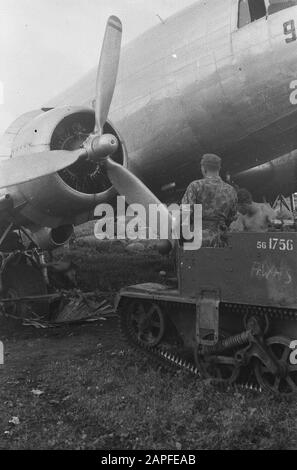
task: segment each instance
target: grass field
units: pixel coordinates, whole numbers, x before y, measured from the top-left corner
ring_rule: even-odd
[[[157,370],[143,357],[131,350],[119,337],[116,317],[95,324],[39,330],[2,319],[0,327],[0,338],[5,344],[5,365],[0,370],[0,449],[174,449],[297,449],[295,436],[297,429],[297,400],[277,399],[264,394],[238,391],[221,392],[201,380],[196,380],[183,373],[175,374]],[[161,258],[152,247],[141,253],[128,253],[121,243],[97,243],[90,237],[79,239],[71,252],[75,261],[80,267],[79,280],[82,287],[87,290],[97,288],[107,292],[111,300],[119,288],[128,284],[149,281],[160,281],[159,270],[169,271],[171,267],[167,259]],[[88,229],[83,229],[78,235],[88,235]]]

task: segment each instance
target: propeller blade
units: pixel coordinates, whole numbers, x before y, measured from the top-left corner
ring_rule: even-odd
[[[164,204],[162,204],[158,198],[133,174],[128,170],[115,162],[109,158],[106,159],[105,166],[109,178],[113,186],[119,194],[125,196],[128,204],[133,204],[135,203],[140,204],[145,208],[146,214],[149,214],[149,209],[150,205],[158,205],[160,213],[161,219],[167,217],[169,227],[173,227],[174,222],[170,213]]]
[[[22,156],[8,159],[0,161],[0,188],[4,188],[27,182],[56,172],[75,163],[79,158],[85,154],[84,150],[80,149],[73,151],[62,151],[64,150],[51,151],[29,154]]]
[[[115,87],[117,76],[120,57],[122,33],[122,24],[119,18],[115,16],[111,16],[108,20],[101,52],[100,60],[98,69],[96,86],[95,123],[95,133],[102,134],[103,127],[106,122]]]

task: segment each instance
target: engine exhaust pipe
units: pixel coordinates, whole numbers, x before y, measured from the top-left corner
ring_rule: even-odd
[[[74,228],[73,225],[63,225],[53,229],[48,228],[44,228],[33,234],[34,240],[41,249],[47,250],[51,250],[56,249],[62,246],[67,243],[70,239],[74,232]]]

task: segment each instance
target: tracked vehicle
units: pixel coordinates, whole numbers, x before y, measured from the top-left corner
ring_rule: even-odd
[[[292,342],[297,339],[297,233],[276,231],[268,233],[230,233],[225,248],[202,248],[196,251],[185,251],[181,245],[177,249],[177,287],[161,284],[141,284],[123,289],[118,295],[117,304],[121,331],[130,344],[154,359],[224,384],[240,384],[250,388],[266,389],[278,394],[289,395],[297,393],[297,367]]]

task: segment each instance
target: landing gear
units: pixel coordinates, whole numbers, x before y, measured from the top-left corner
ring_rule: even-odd
[[[266,340],[266,345],[278,366],[279,370],[277,374],[274,374],[258,359],[255,364],[255,373],[258,383],[265,389],[274,393],[288,396],[297,393],[297,365],[290,364],[289,356],[292,351],[289,346],[291,341],[287,338],[279,336],[275,336]]]
[[[160,307],[156,303],[148,302],[134,301],[128,305],[126,316],[125,326],[131,336],[139,343],[144,346],[154,347],[159,344],[163,337],[165,329],[165,319]]]
[[[0,234],[0,290],[2,299],[17,299],[34,296],[43,296],[48,294],[48,280],[46,270],[44,267],[44,257],[43,253],[37,246],[29,233],[22,226],[16,227],[13,222],[6,227],[1,227]],[[17,300],[10,302],[2,302],[7,313],[15,317],[24,318],[32,315],[32,312],[43,317],[49,315],[49,303],[46,301],[35,301],[30,304],[30,302]]]
[[[3,278],[4,296],[7,298],[17,298],[31,296],[47,295],[47,286],[43,276],[39,268],[29,261],[24,259],[19,263],[12,263],[6,270]],[[14,302],[6,304],[6,309],[7,313],[22,318],[26,317],[30,312],[30,308],[28,303],[20,302]],[[47,302],[40,302],[42,301],[32,303],[32,309],[36,314],[44,316],[48,315],[49,311],[49,306]]]

